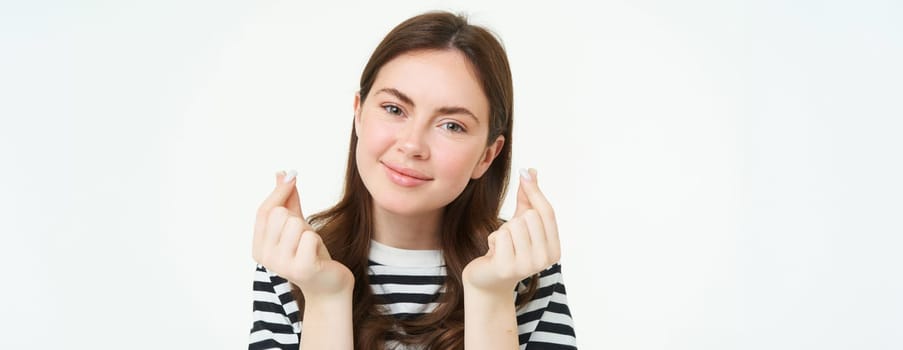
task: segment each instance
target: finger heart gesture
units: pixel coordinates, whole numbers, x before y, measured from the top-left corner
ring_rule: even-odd
[[[320,236],[312,228],[304,218],[301,209],[299,197],[295,183],[295,171],[287,174],[281,172],[276,175],[277,186],[258,208],[254,230],[252,255],[255,260],[272,272],[299,286],[306,298],[334,295],[353,288],[353,275],[347,267],[332,259]]]
[[[521,177],[517,195],[517,205],[514,216],[497,230],[488,236],[489,249],[486,255],[476,258],[465,267],[463,275],[464,283],[477,289],[497,292],[504,291],[512,291],[518,282],[549,267],[560,259],[560,243],[554,211],[549,203],[538,187],[535,170],[531,168],[529,172],[521,171]]]

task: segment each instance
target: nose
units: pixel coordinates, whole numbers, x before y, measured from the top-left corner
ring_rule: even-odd
[[[426,129],[410,121],[405,127],[400,130],[397,138],[396,149],[407,157],[418,159],[425,159],[429,158],[429,148],[426,142]]]

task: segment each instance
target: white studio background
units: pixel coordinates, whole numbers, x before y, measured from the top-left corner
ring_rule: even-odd
[[[308,214],[327,207],[339,197],[358,75],[378,41],[399,21],[431,8],[462,12],[499,33],[508,51],[515,79],[515,167],[534,167],[559,217],[565,278],[580,349],[898,349],[903,347],[903,265],[901,99],[903,92],[903,4],[891,1],[626,1],[537,3],[467,1],[346,2],[260,1],[31,1],[0,4],[0,191],[3,277],[0,348],[245,349],[250,324],[252,264],[250,249],[254,210],[272,187],[274,171],[297,168],[303,207]],[[502,214],[514,211],[509,201]]]

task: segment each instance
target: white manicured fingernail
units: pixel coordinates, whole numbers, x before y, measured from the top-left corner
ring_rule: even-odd
[[[292,179],[294,179],[297,174],[297,171],[295,170],[289,170],[283,180],[283,183],[288,183],[292,181]]]
[[[532,179],[532,178],[527,169],[522,168],[518,170],[522,178],[526,179],[527,181],[531,181]]]

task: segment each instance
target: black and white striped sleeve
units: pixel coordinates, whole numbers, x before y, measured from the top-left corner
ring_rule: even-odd
[[[267,271],[265,267],[258,264],[254,275],[253,290],[253,309],[248,350],[277,349],[288,349],[297,350],[299,345],[301,326],[297,304],[291,294],[290,284],[284,279]]]
[[[553,350],[565,349],[572,350],[576,349],[576,341],[572,318],[567,303],[565,287],[563,283],[560,264],[556,263],[549,268],[541,272],[537,291],[531,300],[517,311],[517,315],[520,350],[533,350],[546,349]],[[525,288],[522,283],[518,288]]]

